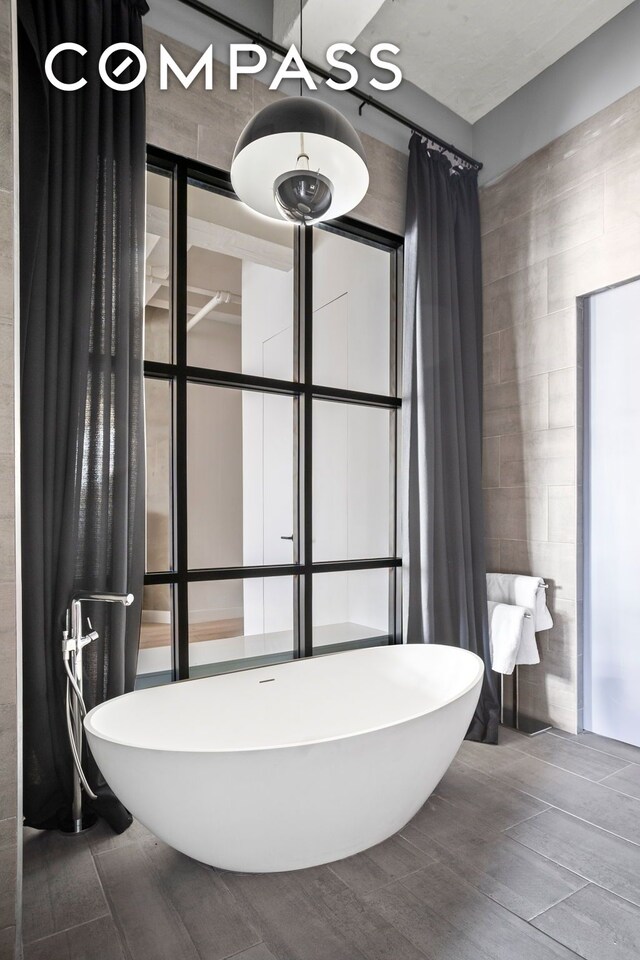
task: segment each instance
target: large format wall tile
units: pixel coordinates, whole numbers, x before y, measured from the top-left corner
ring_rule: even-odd
[[[525,540],[529,538],[542,540],[547,538],[549,523],[548,507],[545,496],[546,488],[533,486],[514,486],[489,489],[485,490],[485,528],[486,536],[491,539],[506,539]]]
[[[554,596],[575,600],[577,591],[576,576],[575,547],[571,544],[555,543],[544,541],[533,541],[503,540],[501,546],[501,562],[503,570],[530,575],[536,575],[536,571],[544,571],[546,580],[552,582]]]
[[[550,485],[548,491],[549,539],[554,542],[564,542],[575,543],[577,536],[577,497],[575,485]]]
[[[501,177],[493,187],[484,191],[481,198],[482,228],[483,235],[489,234],[505,224],[521,216],[546,203],[549,197],[547,174],[548,162],[544,162],[547,151],[543,150],[524,160]]]
[[[562,370],[556,370],[549,373],[548,380],[549,396],[548,400],[549,418],[549,428],[555,428],[573,426],[577,423],[577,402],[578,372],[575,365]]]
[[[14,422],[13,399],[13,338],[14,332],[12,322],[0,318],[0,453],[13,457],[14,453]],[[0,260],[0,274],[4,267],[4,263]]]
[[[500,332],[500,377],[501,381],[522,380],[538,375],[574,366],[576,362],[576,332],[575,311],[567,309],[537,320],[515,324]]]
[[[547,265],[544,261],[524,268],[514,273],[489,283],[484,288],[484,328],[486,333],[492,333],[522,322],[533,320],[547,315]]]
[[[575,309],[576,298],[599,290],[605,287],[640,275],[640,220],[629,220],[622,225],[593,240],[584,243],[549,258],[548,265],[548,308],[550,313],[568,307]]]
[[[487,436],[483,441],[483,488],[499,487],[500,483],[500,436]]]
[[[501,437],[500,454],[501,460],[500,465],[501,485],[506,487],[523,484],[544,484],[559,485],[574,484],[576,479],[575,429],[571,428],[557,428],[559,429],[533,431],[526,434],[514,434]]]
[[[603,234],[604,210],[604,175],[600,173],[585,183],[571,188],[545,205],[534,208],[524,215],[509,221],[484,237],[485,282],[490,282],[515,272]]]
[[[0,623],[0,704],[16,704],[16,630],[15,607],[15,583],[0,583],[0,609],[2,616]]]
[[[488,538],[492,564],[502,570],[540,575],[551,582],[549,597],[555,628],[539,637],[543,663],[521,671],[521,701],[529,712],[568,731],[575,731],[580,720],[582,655],[578,629],[581,565],[581,481],[579,460],[582,389],[580,385],[582,348],[578,298],[640,274],[640,89],[635,90],[553,142],[482,190],[485,337],[484,346],[485,378],[484,431],[486,449],[501,459],[497,485],[495,463],[484,469]],[[547,530],[542,534],[542,519],[546,514]]]
[[[632,91],[594,116],[579,124],[548,146],[543,152],[549,196],[556,196],[570,187],[592,177],[595,171],[606,169],[623,157],[630,161],[640,153],[640,99],[637,91]]]
[[[484,436],[494,438],[509,434],[520,434],[526,432],[546,429],[549,425],[549,380],[547,374],[524,380],[513,380],[497,383],[489,383],[485,385],[483,404],[484,420]]]

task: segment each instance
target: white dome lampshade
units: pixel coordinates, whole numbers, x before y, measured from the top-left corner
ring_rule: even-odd
[[[369,176],[363,147],[356,131],[340,112],[321,101],[300,97],[287,97],[264,108],[251,119],[240,136],[235,149],[231,169],[232,186],[238,197],[252,209],[270,218],[308,224],[336,218],[351,211],[365,196],[369,183]]]

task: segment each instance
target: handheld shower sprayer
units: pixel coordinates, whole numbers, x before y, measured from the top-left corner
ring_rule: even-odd
[[[87,712],[83,696],[83,648],[100,635],[93,628],[88,618],[89,633],[83,636],[83,603],[114,603],[129,607],[135,598],[132,594],[81,591],[75,594],[67,611],[62,644],[63,664],[67,675],[65,703],[67,727],[74,767],[72,814],[72,832],[79,833],[83,831],[82,804],[82,789],[92,799],[97,799],[87,780],[82,765],[83,719]]]

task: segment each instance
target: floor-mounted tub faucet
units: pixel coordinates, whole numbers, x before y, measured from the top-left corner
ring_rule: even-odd
[[[98,637],[98,632],[94,631],[88,617],[89,633],[83,636],[83,619],[82,604],[87,602],[116,603],[128,606],[134,601],[133,594],[79,592],[73,597],[66,616],[66,625],[63,634],[62,649],[64,666],[67,676],[65,705],[68,735],[74,764],[73,798],[72,807],[72,832],[79,833],[83,830],[82,807],[82,793],[83,787],[90,799],[96,799],[96,795],[92,790],[87,780],[82,767],[83,719],[87,712],[83,697],[83,648]]]

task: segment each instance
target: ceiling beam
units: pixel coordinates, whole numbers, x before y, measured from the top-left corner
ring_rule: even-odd
[[[302,17],[303,39],[303,55],[310,61],[323,63],[327,48],[336,41],[352,43],[355,47],[357,39],[385,2],[385,0],[305,0]],[[299,48],[300,28],[300,0],[274,0],[273,27],[274,40],[286,47],[294,44]]]
[[[291,270],[293,265],[293,257],[291,248],[281,244],[208,221],[193,217],[188,217],[187,230],[190,245],[243,260],[246,260],[285,271]],[[158,207],[147,206],[147,233],[168,238],[169,223],[166,210]]]

